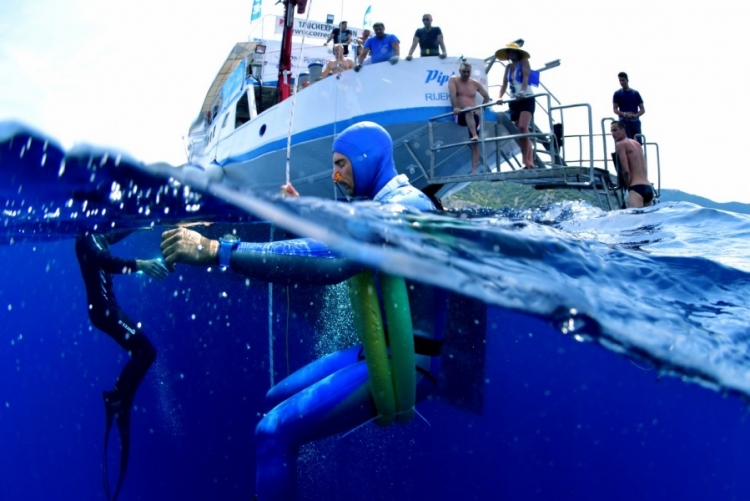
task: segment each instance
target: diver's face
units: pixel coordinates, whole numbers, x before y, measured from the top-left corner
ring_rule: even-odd
[[[348,158],[341,154],[334,152],[333,155],[333,169],[332,178],[333,182],[342,186],[350,196],[354,196],[354,180],[352,164]]]

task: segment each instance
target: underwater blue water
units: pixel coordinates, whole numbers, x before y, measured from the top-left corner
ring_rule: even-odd
[[[567,203],[526,211],[464,211],[422,216],[391,207],[310,200],[269,202],[206,184],[199,171],[140,165],[125,155],[84,147],[65,154],[52,140],[16,124],[0,124],[0,192],[4,203],[0,305],[0,499],[103,499],[102,466],[104,416],[101,392],[112,385],[127,357],[123,351],[90,324],[72,238],[81,231],[153,224],[153,231],[139,232],[112,248],[118,256],[157,257],[161,230],[182,219],[222,222],[197,229],[215,238],[231,226],[261,240],[270,238],[271,228],[257,219],[274,220],[273,238],[281,238],[283,229],[323,239],[350,257],[379,268],[447,288],[455,294],[453,316],[477,327],[469,330],[470,343],[457,334],[446,340],[441,390],[417,408],[426,420],[383,429],[371,424],[342,437],[333,437],[302,448],[299,464],[301,500],[516,499],[748,499],[750,492],[744,457],[749,445],[746,398],[750,395],[750,367],[747,344],[750,321],[750,217],[682,203],[661,204],[648,209],[605,213],[581,203]],[[120,499],[250,499],[254,489],[254,428],[265,410],[262,399],[271,384],[302,365],[352,341],[345,287],[274,287],[227,272],[182,266],[162,283],[140,275],[115,278],[120,306],[140,323],[158,350],[158,358],[136,396],[130,466]],[[225,196],[226,202],[186,189],[184,183]],[[183,181],[165,185],[165,173]]]

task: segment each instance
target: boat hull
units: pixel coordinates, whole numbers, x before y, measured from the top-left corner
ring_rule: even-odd
[[[205,130],[205,140],[191,148],[191,162],[205,167],[209,165],[222,167],[225,183],[266,193],[278,193],[280,185],[287,181],[287,162],[289,166],[289,179],[302,194],[329,198],[337,196],[330,180],[332,146],[335,136],[351,124],[366,120],[381,124],[390,134],[394,143],[394,159],[400,173],[406,174],[414,185],[420,188],[427,187],[429,178],[465,174],[471,172],[471,152],[468,146],[447,146],[468,140],[467,128],[453,123],[447,79],[458,69],[458,59],[420,58],[412,61],[401,61],[395,65],[384,63],[366,66],[360,72],[346,71],[339,78],[329,77],[298,91],[295,98],[291,98],[268,109],[235,128],[236,103],[245,91],[253,108],[254,88],[242,89]],[[483,157],[489,159],[483,170],[493,169],[498,161],[515,155],[519,151],[515,142],[501,144],[504,156],[497,156],[497,143],[486,142]],[[497,136],[508,133],[504,118],[486,110],[484,116],[485,136]],[[482,60],[472,60],[475,78],[485,86],[487,81]],[[290,154],[286,150],[292,122]]]

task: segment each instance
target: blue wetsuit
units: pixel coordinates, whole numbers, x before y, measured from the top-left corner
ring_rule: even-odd
[[[296,488],[296,463],[299,447],[305,443],[350,430],[376,417],[377,413],[371,393],[367,367],[359,345],[330,354],[303,367],[272,388],[267,395],[267,405],[272,408],[256,427],[257,481],[258,501],[294,499]],[[350,127],[340,134],[334,142],[333,150],[346,156],[352,164],[355,189],[355,195],[386,203],[397,203],[421,210],[435,210],[435,206],[426,195],[409,184],[405,175],[397,175],[392,156],[392,141],[386,131],[376,124],[364,122]],[[232,253],[230,263],[233,270],[257,277],[259,272],[270,281],[287,280],[288,273],[295,269],[293,283],[336,283],[352,276],[364,268],[336,255],[319,242],[309,239],[298,239],[290,241],[265,244],[242,244]],[[424,399],[434,387],[439,367],[439,349],[446,322],[448,296],[445,291],[418,284],[409,284],[410,300],[417,356],[417,401]],[[259,270],[260,255],[266,264],[270,257],[274,273]],[[319,264],[323,271],[315,271]]]

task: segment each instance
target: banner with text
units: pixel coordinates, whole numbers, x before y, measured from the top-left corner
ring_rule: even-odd
[[[338,25],[330,24],[324,22],[312,21],[308,21],[305,26],[305,19],[298,19],[294,18],[293,36],[298,37],[302,37],[304,32],[306,38],[313,38],[327,40],[334,28],[338,28]],[[276,16],[275,33],[283,33],[284,29],[284,17],[280,16]],[[362,29],[348,26],[347,29],[351,30],[353,40],[360,36]]]

